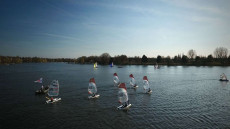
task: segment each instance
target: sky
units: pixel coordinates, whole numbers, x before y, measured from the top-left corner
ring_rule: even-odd
[[[230,0],[0,0],[0,55],[5,56],[18,56],[35,57],[33,56],[52,58],[77,58],[83,56],[99,56],[103,53],[109,53],[112,57],[123,54],[129,57],[137,56],[142,57],[144,54],[148,57],[167,56],[173,57],[179,54],[183,54],[187,55],[188,51],[192,49],[196,51],[197,55],[206,56],[213,53],[216,47],[225,47],[230,51]]]

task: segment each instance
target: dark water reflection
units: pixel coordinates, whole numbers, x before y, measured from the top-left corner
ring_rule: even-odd
[[[48,128],[62,129],[91,128],[110,128],[114,129],[119,128],[138,128],[142,129],[155,128],[230,128],[230,92],[229,83],[218,81],[219,75],[224,72],[230,79],[230,67],[185,67],[181,66],[169,67],[164,66],[157,70],[152,66],[125,66],[122,68],[102,66],[94,70],[92,65],[76,65],[61,63],[48,63],[46,64],[24,64],[5,66],[0,66],[0,101],[1,105],[0,110],[0,129],[11,128],[21,128],[26,129],[37,128],[41,129]],[[121,82],[129,83],[129,74],[133,74],[139,87],[137,90],[128,88],[128,92],[130,101],[133,105],[129,111],[125,112],[116,110],[116,106],[119,106],[117,95],[117,87],[113,86],[113,72],[117,72]],[[47,85],[54,79],[58,79],[60,84],[60,92],[61,102],[54,104],[45,104],[45,96],[35,96],[33,92],[41,86],[32,82],[40,77],[44,77],[44,84]],[[88,96],[87,92],[88,82],[91,77],[95,78],[100,96],[99,100],[88,100]],[[152,95],[144,94],[142,84],[142,79],[144,75],[148,76],[150,86],[153,91]]]

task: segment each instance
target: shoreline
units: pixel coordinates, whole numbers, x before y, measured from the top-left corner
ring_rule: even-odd
[[[201,64],[203,65],[195,64],[182,64],[176,63],[178,64],[172,64],[160,63],[157,65],[161,67],[162,66],[198,66],[196,67],[205,66],[230,66],[230,64]],[[4,63],[6,64],[1,63],[0,65],[7,65],[7,66],[19,64],[28,64],[32,63],[39,64],[54,63],[61,63],[72,64],[87,65],[92,65],[95,63],[87,63],[81,64],[83,63],[69,62],[23,62],[21,63]],[[133,64],[114,64],[114,66],[112,67],[127,66],[133,65],[142,66],[155,66],[155,64],[153,63],[142,64],[136,63],[137,64],[131,63]],[[105,65],[100,64],[98,65],[105,66],[109,66],[109,64]]]

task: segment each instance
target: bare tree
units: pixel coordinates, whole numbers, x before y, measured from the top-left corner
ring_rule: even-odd
[[[197,55],[196,54],[195,50],[192,49],[188,51],[188,57],[191,59],[195,59],[193,58]]]
[[[227,58],[228,53],[228,49],[223,47],[217,47],[214,52],[215,57],[218,58]]]

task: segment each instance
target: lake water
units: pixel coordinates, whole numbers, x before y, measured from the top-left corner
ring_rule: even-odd
[[[230,83],[222,82],[218,81],[220,74],[225,73],[230,79],[230,67],[200,67],[170,66],[172,67],[163,66],[159,69],[156,69],[152,66],[123,66],[123,68],[105,66],[101,66],[97,69],[93,69],[93,65],[82,65],[59,63],[53,63],[35,64],[32,63],[28,64],[20,64],[7,66],[3,65],[0,66],[0,129],[13,129],[15,128],[30,129],[34,128],[39,129],[87,129],[119,129],[121,128],[128,129],[177,128],[230,128]],[[136,90],[127,88],[129,99],[132,106],[129,111],[119,111],[115,108],[119,106],[117,94],[119,89],[113,85],[113,74],[115,71],[118,75],[121,82],[129,83],[129,74],[133,74],[139,87]],[[35,91],[42,86],[33,82],[41,77],[44,79],[44,85],[49,85],[50,82],[55,79],[59,80],[60,86],[60,96],[63,100],[54,104],[45,104],[46,99],[44,95],[35,95]],[[95,78],[100,98],[96,100],[89,100],[87,88],[90,77]],[[148,76],[150,86],[153,91],[151,95],[144,94],[142,83],[143,76]]]

